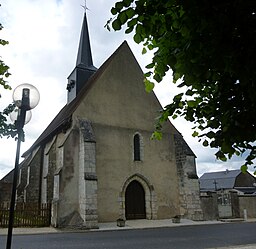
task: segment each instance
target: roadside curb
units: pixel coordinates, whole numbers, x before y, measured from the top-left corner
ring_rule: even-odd
[[[172,223],[172,219],[168,219],[164,220],[132,220],[126,221],[125,227],[119,227],[115,222],[109,223],[99,223],[99,228],[89,229],[61,229],[52,227],[34,228],[13,228],[13,235],[31,235],[65,233],[82,233],[93,232],[116,231],[122,231],[136,229],[146,229],[161,228],[165,228],[185,226],[211,225],[215,225],[224,223],[241,222],[256,222],[256,219],[252,219],[244,221],[243,219],[226,219],[210,221],[194,221],[185,219],[181,219],[181,223]],[[7,235],[8,229],[6,228],[0,228],[0,236]]]

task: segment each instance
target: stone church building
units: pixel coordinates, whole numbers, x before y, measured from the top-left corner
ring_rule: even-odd
[[[67,89],[67,103],[31,147],[23,156],[24,160],[20,165],[17,193],[17,201],[24,202],[52,203],[52,225],[57,227],[96,228],[99,222],[108,222],[115,221],[119,218],[128,219],[167,219],[178,215],[195,220],[201,219],[202,213],[200,206],[198,178],[196,172],[195,156],[176,128],[169,121],[163,126],[163,139],[159,141],[150,139],[154,128],[155,119],[162,107],[154,93],[146,93],[144,88],[143,73],[126,41],[97,69],[93,65],[86,17],[85,13],[82,27],[76,65],[68,78]]]

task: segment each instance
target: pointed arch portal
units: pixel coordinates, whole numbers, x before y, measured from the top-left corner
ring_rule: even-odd
[[[128,186],[125,193],[125,213],[126,219],[145,219],[146,217],[145,195],[145,192],[143,187],[138,181],[134,180]]]
[[[121,191],[119,197],[120,195],[119,202],[120,208],[119,217],[126,219],[143,219],[141,218],[150,219],[157,219],[156,197],[153,185],[152,186],[150,182],[147,178],[140,174],[134,174],[125,180]]]

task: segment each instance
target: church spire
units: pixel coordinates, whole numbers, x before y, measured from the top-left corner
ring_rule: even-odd
[[[93,62],[92,57],[90,43],[88,27],[86,15],[86,10],[84,13],[84,18],[81,33],[80,37],[80,41],[78,51],[76,65],[77,66],[90,69],[95,69],[94,65],[93,67]]]
[[[68,103],[69,103],[76,97],[78,93],[91,76],[97,69],[93,64],[91,49],[90,44],[89,34],[86,13],[86,5],[85,8],[84,17],[83,21],[78,51],[76,65],[75,69],[72,72],[68,78],[68,83],[67,87],[68,93]]]

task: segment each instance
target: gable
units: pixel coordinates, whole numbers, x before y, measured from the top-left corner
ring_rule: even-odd
[[[117,51],[118,51],[108,64],[104,71],[94,83],[90,90],[83,99],[74,113],[75,116],[82,116],[96,123],[105,124],[112,126],[117,126],[135,129],[141,129],[150,131],[154,131],[155,120],[162,108],[157,98],[153,92],[149,93],[146,92],[143,81],[144,77],[143,73],[139,65],[126,42],[124,42]],[[167,132],[178,133],[176,129],[168,122],[165,129],[169,131]]]
[[[244,173],[240,172],[240,173],[237,177],[235,182],[235,186],[236,188],[239,187],[255,187],[255,184],[256,180],[254,176],[247,172]]]
[[[53,136],[59,133],[64,132],[71,126],[72,116],[82,117],[97,123],[129,127],[154,131],[155,119],[159,116],[159,112],[162,108],[157,98],[153,92],[146,93],[143,80],[143,73],[139,65],[129,47],[126,40],[103,64],[97,71],[88,81],[83,87],[77,97],[70,103],[64,106],[61,110],[35,142],[22,156],[26,156],[38,146],[51,140]],[[170,132],[174,134],[180,134],[174,126],[168,120],[163,127],[163,132]],[[190,153],[193,153],[189,147]]]

